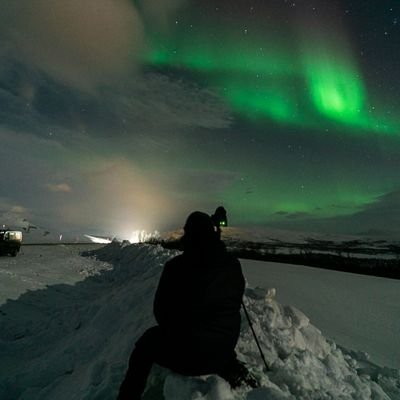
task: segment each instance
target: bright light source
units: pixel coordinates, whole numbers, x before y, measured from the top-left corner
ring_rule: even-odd
[[[18,231],[8,231],[7,233],[6,231],[5,237],[7,240],[14,241],[22,241],[22,232]]]
[[[129,239],[128,239],[130,243],[142,243],[152,238],[158,238],[159,236],[159,232],[157,231],[152,232],[148,232],[144,230],[135,230],[137,231],[133,231]]]
[[[112,242],[112,240],[108,238],[97,237],[95,236],[85,234],[84,236],[91,240],[94,243],[104,244],[108,244]]]

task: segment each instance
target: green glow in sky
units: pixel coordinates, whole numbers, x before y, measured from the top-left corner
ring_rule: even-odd
[[[336,45],[331,45],[328,40],[324,40],[321,44],[315,43],[313,49],[308,45],[302,51],[303,68],[312,102],[316,112],[330,120],[340,122],[343,126],[359,130],[371,131],[379,133],[398,134],[400,125],[388,121],[385,117],[372,115],[368,102],[367,91],[360,73],[355,62],[343,43],[343,49],[338,49]]]
[[[279,47],[266,37],[255,41],[246,35],[238,35],[228,30],[222,30],[219,34],[210,35],[206,31],[201,33],[192,32],[174,36],[169,38],[155,39],[151,51],[144,55],[146,62],[155,65],[181,67],[205,73],[235,74],[276,74],[289,76],[296,74],[296,66],[289,51],[283,50]]]
[[[356,189],[351,185],[347,184],[333,191],[327,182],[323,187],[320,183],[313,182],[309,177],[303,191],[299,183],[295,184],[288,179],[284,180],[279,177],[274,177],[272,182],[266,183],[261,176],[254,179],[256,190],[245,192],[242,183],[238,183],[225,192],[222,199],[231,212],[243,219],[252,223],[257,223],[262,215],[264,221],[274,221],[283,219],[298,218],[302,219],[323,218],[351,215],[360,211],[367,205],[374,202],[381,192],[372,193],[368,190]]]
[[[325,115],[330,118],[339,120],[345,123],[356,123],[360,118],[360,114],[365,104],[365,91],[361,79],[357,76],[357,72],[343,63],[322,56],[318,59],[312,60],[308,60],[306,67],[306,74],[311,92],[313,102],[318,112]]]
[[[275,85],[268,85],[266,89],[258,90],[250,85],[245,85],[235,82],[227,82],[224,86],[223,94],[234,108],[243,112],[249,117],[257,118],[261,115],[266,116],[280,123],[302,125],[303,118],[299,114],[298,106],[290,90],[283,85],[280,88]]]
[[[204,83],[218,90],[235,111],[249,118],[267,118],[283,125],[290,125],[324,130],[332,125],[354,133],[373,133],[398,134],[400,130],[400,123],[394,123],[379,115],[372,114],[368,101],[368,95],[363,79],[355,61],[346,49],[345,42],[342,47],[339,38],[333,38],[339,43],[331,44],[332,38],[322,39],[318,43],[309,40],[305,45],[300,40],[296,44],[284,38],[279,42],[267,34],[232,33],[226,28],[217,33],[210,33],[205,30],[172,35],[168,39],[154,40],[150,50],[143,58],[150,65],[182,69],[197,74]]]
[[[211,23],[207,26],[196,25],[193,29],[179,27],[167,37],[154,37],[143,60],[147,65],[169,69],[195,79],[201,84],[218,92],[233,111],[249,122],[266,122],[264,131],[278,133],[280,129],[268,129],[268,123],[272,120],[278,127],[289,127],[288,132],[298,132],[302,135],[330,135],[334,141],[337,134],[348,135],[351,142],[357,134],[375,139],[383,135],[400,136],[400,121],[388,117],[390,109],[370,97],[367,83],[350,46],[343,35],[323,27],[316,34],[306,31],[298,34],[280,31],[278,27],[266,27],[245,31],[225,25],[216,28]],[[387,190],[387,186],[372,174],[370,180],[374,179],[372,186],[364,186],[365,174],[365,165],[347,162],[345,167],[341,168],[342,158],[331,156],[332,166],[325,166],[323,155],[308,153],[308,163],[302,163],[301,154],[292,157],[289,149],[281,148],[278,156],[269,153],[270,161],[258,161],[255,167],[248,163],[239,166],[244,148],[237,154],[230,154],[238,171],[245,172],[250,179],[221,188],[220,201],[234,214],[245,221],[255,223],[262,221],[286,221],[351,215],[359,212]],[[217,160],[219,170],[228,169],[225,155]],[[199,161],[199,165],[210,164],[210,154],[207,159]],[[262,157],[260,149],[246,148],[251,151]],[[272,137],[267,145],[275,145]]]

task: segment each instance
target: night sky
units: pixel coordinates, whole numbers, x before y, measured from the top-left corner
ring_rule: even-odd
[[[0,29],[0,223],[17,224],[25,219],[50,231],[128,236],[134,229],[163,230],[182,226],[188,213],[197,209],[211,213],[219,204],[227,208],[231,224],[339,234],[368,234],[400,239],[400,6],[398,1],[287,0],[139,0],[78,0],[60,1],[1,0]]]

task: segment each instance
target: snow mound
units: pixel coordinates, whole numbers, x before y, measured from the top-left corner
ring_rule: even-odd
[[[126,369],[128,358],[136,340],[144,331],[155,323],[152,314],[153,297],[163,265],[178,252],[151,245],[130,245],[114,242],[104,247],[86,254],[88,261],[93,262],[94,257],[112,267],[73,285],[60,284],[24,294],[17,300],[9,301],[0,307],[0,399],[5,400],[109,400],[115,398]],[[244,301],[270,369],[266,373],[246,317],[242,315],[242,330],[237,349],[239,358],[246,362],[260,383],[260,388],[254,390],[247,387],[232,390],[222,378],[213,375],[197,377],[183,377],[160,367],[153,368],[144,399],[189,400],[211,400],[352,399],[400,399],[400,371],[376,366],[369,362],[367,355],[344,350],[327,340],[302,312],[293,307],[284,307],[275,300],[275,290],[247,288]]]

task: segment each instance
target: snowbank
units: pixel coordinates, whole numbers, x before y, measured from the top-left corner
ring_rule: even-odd
[[[103,263],[108,262],[114,269],[103,271],[73,285],[60,284],[24,294],[17,300],[8,302],[0,307],[0,399],[5,400],[98,400],[115,398],[126,368],[128,358],[135,341],[145,329],[153,325],[152,308],[153,298],[163,264],[176,253],[156,246],[111,244],[92,253]],[[242,330],[237,349],[240,358],[246,361],[263,386],[255,390],[243,387],[233,392],[225,381],[215,376],[185,378],[161,368],[153,368],[145,399],[192,400],[333,399],[400,399],[400,371],[378,367],[369,362],[366,355],[347,351],[326,340],[302,312],[293,307],[283,307],[274,299],[273,291],[247,288],[245,302],[269,365],[269,372],[263,373],[263,365],[246,319],[243,317]]]

